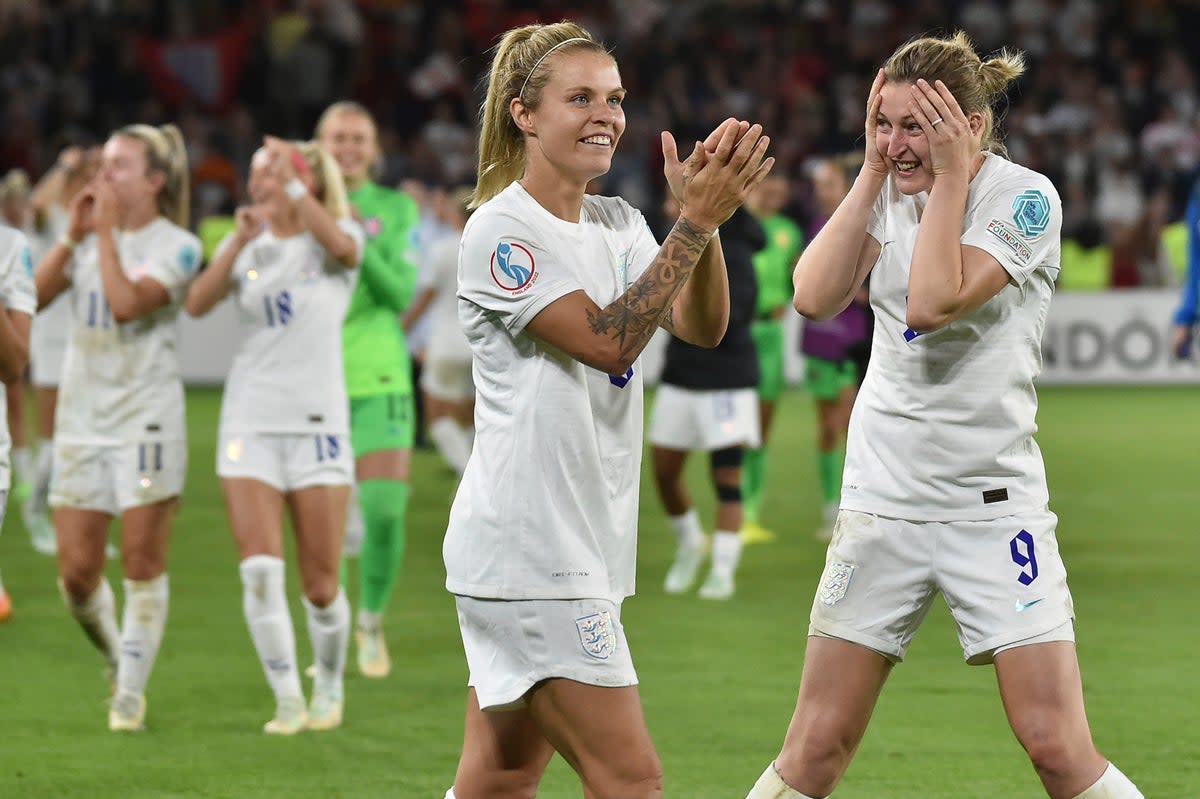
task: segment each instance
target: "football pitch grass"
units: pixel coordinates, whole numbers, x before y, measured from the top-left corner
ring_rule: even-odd
[[[461,740],[466,671],[451,598],[444,592],[441,541],[454,479],[432,452],[416,452],[408,529],[409,553],[386,622],[395,667],[389,679],[370,682],[351,668],[346,685],[346,723],[339,731],[272,739],[259,731],[274,707],[243,621],[236,559],[213,467],[219,392],[189,392],[191,468],[171,550],[171,606],[165,641],[148,690],[147,733],[127,736],[108,732],[101,661],[63,607],[56,590],[54,561],[34,553],[13,505],[0,538],[0,567],[16,608],[14,618],[0,627],[0,798],[163,799],[178,797],[440,799],[452,782]],[[1200,749],[1196,673],[1200,603],[1200,494],[1197,490],[1200,388],[1042,389],[1039,440],[1046,458],[1059,537],[1075,598],[1080,659],[1096,743],[1153,799],[1200,796]],[[765,523],[780,534],[779,542],[745,549],[736,598],[724,604],[664,595],[660,587],[674,547],[648,477],[643,477],[638,593],[623,610],[650,728],[664,765],[667,798],[741,799],[778,749],[794,705],[811,602],[825,551],[811,536],[820,518],[808,396],[790,392],[783,401],[770,451]],[[963,665],[949,614],[939,599],[903,664],[895,669],[855,761],[835,796],[839,799],[981,799],[1043,796],[1035,775],[1005,723],[991,668]],[[538,795],[550,799],[581,796],[574,774],[556,757]],[[712,519],[703,458],[693,458],[688,474],[708,529]],[[305,623],[294,568],[287,584],[303,663],[309,662]],[[110,564],[108,574],[120,596],[120,566]]]

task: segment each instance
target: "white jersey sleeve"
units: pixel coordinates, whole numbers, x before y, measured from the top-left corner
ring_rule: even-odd
[[[564,254],[547,249],[530,223],[506,209],[493,213],[475,214],[469,221],[463,237],[459,263],[459,296],[491,313],[514,335],[520,333],[532,318],[551,303],[569,293],[583,288],[575,278],[572,269],[561,261]]]
[[[1062,222],[1062,205],[1054,186],[1045,176],[1027,171],[1005,175],[989,188],[961,237],[962,244],[977,247],[991,254],[1002,266],[1016,285],[1023,285],[1032,273],[1047,261],[1049,255],[1058,246]]]
[[[33,272],[32,255],[29,242],[23,234],[15,230],[4,228],[0,243],[0,299],[6,309],[28,314],[32,316],[36,313],[37,303]]]
[[[160,283],[167,291],[173,304],[183,301],[189,284],[194,277],[202,259],[202,250],[200,241],[194,234],[180,228],[175,228],[172,246],[151,250],[134,278],[149,277]]]

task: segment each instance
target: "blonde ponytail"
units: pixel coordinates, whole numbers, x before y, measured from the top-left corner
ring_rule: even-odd
[[[1025,61],[1022,52],[1005,49],[984,61],[980,59],[969,36],[960,29],[948,38],[924,37],[911,40],[897,49],[884,65],[885,76],[888,83],[913,83],[922,77],[931,84],[938,80],[943,82],[957,101],[964,114],[981,113],[984,117],[982,149],[1006,156],[1006,149],[994,130],[996,121],[993,106],[1011,83],[1025,71]]]
[[[607,53],[606,49],[578,24],[565,21],[546,25],[531,25],[508,30],[496,46],[489,75],[486,97],[481,105],[480,122],[478,179],[469,208],[474,210],[523,175],[525,165],[525,139],[510,115],[510,102],[519,96],[526,107],[535,108],[540,104],[541,94],[550,77],[551,53],[585,50]]]
[[[314,179],[315,187],[314,195],[335,219],[342,219],[351,216],[350,205],[343,177],[335,160],[317,141],[297,141],[292,143],[300,153],[309,167]]]
[[[174,125],[169,124],[159,127],[143,124],[133,124],[118,129],[113,135],[137,139],[145,145],[148,170],[161,172],[164,176],[164,184],[157,197],[157,203],[160,214],[181,227],[187,228],[190,223],[190,174],[185,143],[180,130]]]

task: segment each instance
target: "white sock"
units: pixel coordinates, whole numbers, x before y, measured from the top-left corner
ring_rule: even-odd
[[[457,799],[452,786],[447,792],[444,799]]]
[[[712,571],[723,577],[732,577],[737,567],[742,549],[742,541],[738,532],[722,530],[718,530],[714,533],[712,553]]]
[[[461,425],[451,417],[442,417],[432,422],[429,427],[430,436],[439,452],[445,460],[457,474],[462,475],[471,451],[471,442]]]
[[[347,509],[347,516],[343,541],[342,554],[349,557],[356,557],[360,555],[363,541],[365,536],[365,526],[360,503],[360,494],[357,481],[353,481]]]
[[[86,635],[101,652],[109,666],[116,671],[120,644],[120,634],[118,629],[115,611],[115,600],[111,585],[106,578],[102,578],[98,586],[89,597],[79,602],[66,591],[61,578],[58,582],[60,592],[69,611],[83,629]]]
[[[1143,795],[1139,790],[1115,765],[1110,762],[1098,781],[1081,793],[1074,799],[1144,799]]]
[[[704,539],[704,533],[697,513],[694,507],[679,516],[669,516],[668,521],[677,538],[680,548],[695,551],[702,548]]]
[[[372,612],[360,607],[357,613],[357,626],[359,630],[369,633],[374,633],[379,631],[382,626],[382,613],[378,612]]]
[[[265,555],[253,555],[240,562],[239,570],[243,586],[243,608],[248,628],[268,682],[277,700],[303,696],[296,660],[295,635],[285,591],[285,565],[281,558]]]
[[[308,626],[316,666],[315,689],[341,697],[343,677],[347,653],[351,615],[350,606],[343,589],[339,589],[334,601],[325,607],[318,607],[305,597],[303,601],[306,609]]]
[[[164,573],[150,580],[124,580],[125,596],[119,660],[117,674],[118,693],[137,696],[143,695],[161,644],[168,612],[169,596],[168,575]]]
[[[763,773],[747,795],[746,799],[817,799],[800,793],[789,786],[783,781],[772,762]]]
[[[26,447],[13,448],[11,451],[11,463],[17,480],[31,482],[34,476],[33,461],[33,454],[30,448]]]

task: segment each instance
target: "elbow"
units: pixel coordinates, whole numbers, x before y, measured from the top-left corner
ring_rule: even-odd
[[[832,318],[840,312],[839,308],[820,304],[812,295],[798,291],[794,295],[792,304],[795,311],[805,318],[814,321],[824,321]]]
[[[329,254],[345,268],[350,269],[356,268],[359,264],[359,258],[358,249],[353,239],[347,237],[347,241],[341,246],[336,248]]]
[[[110,306],[113,320],[119,324],[123,324],[134,321],[140,318],[143,314],[140,309],[133,303],[121,303],[117,305]]]
[[[954,316],[950,313],[939,309],[921,307],[910,302],[906,310],[906,323],[911,330],[923,334],[933,332],[943,327],[953,320]]]

